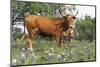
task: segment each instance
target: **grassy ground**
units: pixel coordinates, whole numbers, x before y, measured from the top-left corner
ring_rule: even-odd
[[[68,45],[67,45],[66,49],[65,47],[58,48],[55,41],[54,40],[50,41],[48,41],[45,39],[40,39],[42,40],[37,40],[33,41],[33,46],[34,52],[30,53],[28,50],[27,48],[26,50],[27,44],[25,41],[21,41],[15,42],[17,41],[12,41],[11,45],[11,49],[12,63],[15,58],[16,60],[16,64],[19,65],[35,64],[41,64],[52,63],[67,62],[65,63],[72,62],[87,61],[92,61],[96,60],[95,57],[96,57],[95,55],[95,51],[96,47],[95,46],[95,42],[81,41],[81,42],[74,40]]]

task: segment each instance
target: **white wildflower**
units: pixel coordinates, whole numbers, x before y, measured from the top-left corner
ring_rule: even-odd
[[[63,59],[61,55],[58,55],[58,61],[63,61]]]
[[[22,48],[22,51],[25,51],[25,48]]]
[[[25,54],[21,53],[20,59],[23,64],[25,63],[25,57],[26,59]]]
[[[72,54],[73,56],[74,52],[74,48],[73,50],[72,48],[70,54]]]
[[[12,59],[12,66],[16,66],[17,63],[17,59]]]

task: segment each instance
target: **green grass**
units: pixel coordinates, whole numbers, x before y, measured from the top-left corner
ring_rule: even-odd
[[[34,40],[33,43],[33,47],[35,55],[34,60],[33,59],[34,63],[31,62],[30,59],[31,54],[30,53],[26,54],[25,50],[23,53],[24,53],[26,57],[24,65],[29,64],[41,64],[52,63],[67,62],[65,63],[69,62],[73,62],[86,61],[92,61],[96,60],[95,56],[96,58],[95,51],[96,47],[95,47],[96,45],[94,40],[94,42],[82,41],[81,42],[74,40],[65,48],[64,47],[58,48],[55,41],[54,40],[50,41],[47,41],[46,39],[43,39],[39,40]],[[21,42],[20,40],[20,42],[12,41],[12,42],[11,46],[12,44],[11,52],[12,50],[11,56],[12,54],[12,59],[17,59],[17,65],[22,65],[22,63],[19,58],[20,58],[20,53],[21,53],[20,49],[22,48],[26,48],[27,47],[27,43],[25,41]],[[53,59],[52,60],[48,60],[48,52],[49,52],[51,48],[55,49],[51,52],[55,55],[53,55]],[[63,61],[59,61],[57,57],[58,57],[58,55],[62,54],[60,53],[65,53],[65,60]],[[87,48],[88,51],[86,55],[84,54],[84,50],[83,52],[84,47]],[[71,52],[72,50],[72,54]]]

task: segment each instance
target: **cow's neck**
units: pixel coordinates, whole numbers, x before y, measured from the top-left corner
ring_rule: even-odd
[[[68,22],[68,21],[62,18],[51,18],[56,25],[60,28],[64,28],[61,30],[66,31],[69,27],[69,26],[67,22]]]
[[[64,22],[64,19],[62,18],[51,18],[54,23],[59,24]]]
[[[65,22],[61,24],[61,26],[63,29],[63,31],[66,31],[68,29],[69,25]]]
[[[60,19],[61,20],[60,23],[57,24],[59,25],[59,28],[63,28],[63,31],[66,31],[69,28],[69,24],[67,23],[68,21],[64,20],[64,19]],[[59,21],[58,21],[59,22]]]

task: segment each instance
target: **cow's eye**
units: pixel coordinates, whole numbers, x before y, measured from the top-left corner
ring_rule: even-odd
[[[74,17],[73,15],[73,19],[76,19],[75,15]]]

